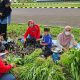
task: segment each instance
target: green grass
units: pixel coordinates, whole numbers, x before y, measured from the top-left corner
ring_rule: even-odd
[[[27,26],[27,24],[12,24],[8,26],[8,36],[12,37],[17,37],[21,36],[25,33]],[[53,39],[56,39],[58,34],[63,31],[63,26],[50,26],[51,32],[50,32],[53,37]],[[75,38],[79,43],[80,41],[80,28],[72,28],[72,33],[74,34]],[[41,29],[42,34],[43,32],[43,30],[44,26],[42,25],[40,25]],[[14,36],[12,36],[12,35],[13,35]]]
[[[73,2],[75,3],[69,2],[71,3],[67,2],[61,2],[63,3],[59,2],[52,2],[46,3],[48,2],[44,3],[23,3],[25,4],[21,3],[14,3],[13,2],[12,7],[80,7],[80,2],[75,2],[77,3]]]

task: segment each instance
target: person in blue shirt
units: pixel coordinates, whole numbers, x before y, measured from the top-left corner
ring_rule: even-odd
[[[43,53],[41,56],[43,57],[47,57],[46,58],[51,55],[52,55],[51,49],[52,47],[52,38],[50,34],[50,29],[48,28],[44,28],[44,35],[42,39],[42,42],[39,44],[41,45],[44,52]]]
[[[7,24],[9,23],[10,25],[11,17],[11,11],[12,11],[10,6],[11,4],[9,0],[2,0],[4,1],[0,2],[0,36],[3,32],[4,34],[3,38],[4,36],[4,40],[7,40]]]

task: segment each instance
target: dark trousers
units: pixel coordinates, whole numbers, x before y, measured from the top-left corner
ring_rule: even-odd
[[[53,53],[50,48],[47,47],[49,46],[45,46],[45,50],[44,48],[42,55],[44,55],[45,58],[46,56],[46,58],[51,55],[53,54]]]
[[[36,39],[34,38],[29,39],[28,37],[27,42],[27,44],[30,44],[35,45],[36,43]]]
[[[0,24],[0,35],[4,33],[3,37],[5,41],[6,39],[7,41],[7,24]]]
[[[27,44],[27,46],[32,45],[37,48],[39,47],[40,43],[40,41],[36,41],[36,39],[34,38],[27,38],[25,44],[24,42],[24,46],[25,48]]]

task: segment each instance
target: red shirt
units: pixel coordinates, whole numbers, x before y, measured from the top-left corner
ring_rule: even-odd
[[[0,77],[2,77],[2,75],[8,72],[8,70],[9,72],[12,67],[11,65],[5,65],[5,64],[0,58]]]
[[[39,25],[35,25],[34,27],[28,27],[28,30],[27,28],[25,35],[24,33],[24,38],[27,38],[28,34],[29,35],[34,38],[39,39],[40,39],[40,29]]]

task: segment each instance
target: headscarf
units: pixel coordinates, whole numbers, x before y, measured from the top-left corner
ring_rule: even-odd
[[[35,24],[33,20],[29,20],[28,22],[28,26],[30,24],[36,25]]]
[[[70,26],[66,26],[64,30],[65,31],[61,33],[60,36],[60,44],[63,46],[67,46],[67,44],[69,44],[73,37],[72,38],[72,34],[66,36],[65,33],[66,29],[70,29],[71,31],[71,27]]]

